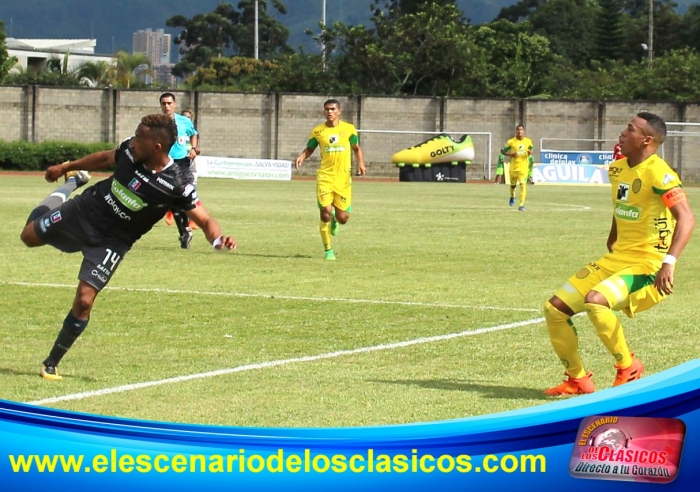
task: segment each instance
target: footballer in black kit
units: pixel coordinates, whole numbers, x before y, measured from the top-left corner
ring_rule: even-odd
[[[101,290],[107,283],[126,253],[137,240],[163,218],[167,210],[176,208],[188,211],[197,207],[197,195],[194,185],[182,174],[182,169],[171,160],[162,171],[157,173],[148,169],[141,163],[135,163],[127,138],[115,151],[116,167],[112,176],[93,185],[74,198],[68,201],[57,211],[48,212],[39,220],[35,222],[36,235],[46,243],[66,252],[83,251],[85,257],[78,278]]]
[[[62,176],[66,177],[65,183],[50,194],[32,211],[20,236],[27,247],[37,247],[49,244],[65,252],[82,252],[83,259],[78,277],[79,281],[71,308],[48,356],[43,362],[40,373],[45,380],[61,380],[56,367],[87,326],[95,299],[110,280],[126,254],[135,242],[161,220],[168,209],[177,208],[184,210],[188,217],[198,225],[216,250],[233,250],[237,246],[233,237],[223,235],[217,221],[199,204],[195,187],[169,155],[169,151],[177,137],[177,129],[173,120],[166,115],[155,114],[143,117],[133,137],[121,143],[116,150],[97,152],[76,160],[48,167],[45,175],[46,181],[55,182]],[[113,167],[114,175],[86,189],[81,195],[68,199],[72,192],[89,181],[88,172]]]

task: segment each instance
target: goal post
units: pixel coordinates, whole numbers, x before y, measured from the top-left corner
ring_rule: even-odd
[[[700,182],[700,155],[698,155],[697,149],[700,144],[700,123],[690,122],[666,122],[667,132],[667,137],[659,152],[662,157],[679,175],[684,182]]]

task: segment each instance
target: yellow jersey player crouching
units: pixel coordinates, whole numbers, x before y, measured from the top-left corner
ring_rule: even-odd
[[[655,153],[666,137],[666,123],[658,116],[644,111],[634,117],[619,137],[624,157],[609,168],[612,195],[613,216],[607,244],[608,254],[589,264],[570,277],[545,305],[544,311],[550,339],[556,353],[566,370],[564,383],[544,391],[548,395],[567,395],[592,393],[595,389],[591,372],[586,372],[579,355],[577,334],[570,319],[574,314],[586,311],[601,341],[615,359],[616,376],[611,386],[618,386],[640,378],[644,370],[642,362],[630,352],[620,321],[613,311],[623,311],[630,319],[637,313],[651,308],[673,292],[675,264],[689,240],[695,225],[695,219],[677,174]]]
[[[320,212],[320,222],[319,227],[326,260],[337,260],[331,244],[331,236],[337,235],[340,224],[347,223],[352,207],[352,162],[351,151],[354,152],[357,162],[357,171],[359,175],[365,175],[366,171],[363,154],[356,129],[352,124],[340,120],[341,111],[340,103],[334,99],[329,99],[324,104],[324,113],[327,121],[315,127],[310,134],[306,147],[295,160],[295,169],[299,168],[306,158],[312,155],[316,147],[320,147],[321,157],[320,167],[317,172],[317,199]]]

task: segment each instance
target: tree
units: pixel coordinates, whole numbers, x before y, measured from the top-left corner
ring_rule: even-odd
[[[454,93],[456,87],[466,85],[463,80],[477,72],[474,64],[483,57],[473,52],[480,50],[473,42],[473,33],[468,24],[462,20],[463,15],[453,2],[426,2],[414,13],[403,13],[399,8],[399,1],[384,1],[383,9],[372,4],[374,29],[363,26],[348,26],[338,22],[326,27],[314,38],[325,47],[327,56],[326,77],[340,81],[348,91],[375,94],[449,95]]]
[[[687,46],[694,49],[700,53],[700,4],[695,4],[690,6],[683,18],[683,27],[681,31],[684,35],[684,41]]]
[[[0,82],[2,82],[5,77],[13,66],[17,63],[17,59],[8,55],[7,49],[5,41],[6,39],[6,35],[4,31],[4,24],[0,19]]]
[[[282,53],[292,51],[287,42],[290,32],[283,24],[275,20],[267,11],[267,4],[271,3],[274,10],[281,14],[286,14],[286,7],[278,0],[270,2],[259,0],[258,24],[259,40],[258,52],[261,59],[272,59]],[[255,16],[254,0],[243,0],[237,5],[241,9],[240,20],[234,27],[233,43],[237,48],[238,54],[254,59],[255,35]]]
[[[527,20],[533,12],[540,8],[541,5],[548,0],[519,0],[517,4],[502,8],[494,21],[505,20],[516,23],[522,20]]]
[[[131,54],[125,51],[120,51],[116,53],[117,64],[114,79],[117,86],[128,89],[134,86],[144,85],[138,78],[139,75],[153,75],[151,60],[145,53],[137,53]]]
[[[592,57],[595,50],[595,40],[596,18],[598,11],[598,3],[594,0],[549,0],[529,15],[529,20],[533,27],[535,33],[545,36],[549,40],[552,53],[559,55],[571,61],[574,66],[586,66]]]
[[[595,32],[595,52],[597,60],[618,60],[624,57],[626,40],[623,25],[622,9],[624,0],[599,0],[600,8],[596,17]]]
[[[540,95],[544,92],[546,74],[555,58],[550,51],[548,38],[532,33],[532,27],[529,22],[525,22],[517,24],[504,20],[500,20],[490,24],[478,26],[476,33],[476,42],[486,55],[486,64],[490,69],[487,75],[486,86],[486,93],[479,95],[483,97],[529,97]]]
[[[181,15],[173,16],[166,21],[166,25],[182,29],[180,33],[173,39],[183,57],[181,61],[176,64],[172,71],[174,75],[184,78],[198,69],[207,66],[213,58],[235,55],[249,57],[254,57],[254,0],[241,0],[238,5],[240,11],[230,4],[221,2],[211,13],[195,15],[191,20]],[[268,4],[267,0],[259,0],[259,34],[260,42],[259,50],[264,59],[288,50],[286,43],[289,34],[287,29],[267,12]],[[286,13],[286,9],[280,0],[272,0],[272,8],[281,14]]]
[[[111,85],[115,85],[116,79],[117,67],[109,62],[102,60],[104,61],[90,62],[86,62],[80,65],[77,70],[77,74],[82,84],[86,85],[89,87],[106,87]]]
[[[277,66],[269,62],[243,57],[222,57],[213,59],[208,67],[200,69],[188,79],[188,84],[199,89],[213,88],[246,92],[259,92],[266,91],[271,84],[271,74]]]

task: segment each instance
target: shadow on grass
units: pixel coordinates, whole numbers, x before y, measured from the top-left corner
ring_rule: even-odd
[[[415,386],[423,388],[453,391],[463,391],[478,392],[489,398],[516,399],[534,400],[551,401],[551,398],[543,394],[543,389],[537,389],[522,387],[512,387],[508,386],[483,384],[462,380],[373,380],[370,382],[409,386]]]
[[[269,254],[249,253],[238,251],[226,251],[225,253],[237,256],[251,257],[268,258],[297,259],[307,259],[322,258],[322,256],[317,255],[317,256],[298,254]],[[171,252],[181,250],[177,245],[172,247],[162,246],[148,246],[147,249],[151,251],[156,251]],[[203,256],[204,255],[209,255],[212,253],[211,249],[198,250],[184,250],[182,254]]]
[[[0,376],[30,376],[42,379],[39,372],[40,368],[40,365],[37,365],[36,371],[29,372],[25,371],[16,370],[12,368],[0,367]],[[98,379],[90,377],[86,377],[77,375],[67,375],[59,372],[63,379],[64,380],[73,380],[94,383],[98,381]],[[47,384],[56,384],[56,381],[47,381]]]

